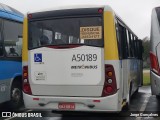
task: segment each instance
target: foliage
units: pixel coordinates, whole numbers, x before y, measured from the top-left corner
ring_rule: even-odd
[[[143,85],[145,86],[150,85],[150,73],[149,72],[147,73],[143,73]]]
[[[150,64],[149,59],[150,43],[149,38],[147,37],[143,39],[143,45],[144,49],[143,54],[143,60],[144,68],[149,68],[150,67],[149,64]]]

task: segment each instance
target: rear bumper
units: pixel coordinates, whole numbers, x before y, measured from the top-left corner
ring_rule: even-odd
[[[153,72],[151,70],[150,74],[151,84],[151,91],[153,95],[160,95],[160,76],[159,76]]]
[[[118,92],[115,94],[110,96],[104,97],[95,98],[87,97],[60,97],[42,96],[34,96],[23,93],[24,103],[25,103],[25,107],[31,109],[44,109],[60,111],[64,111],[58,108],[58,103],[75,103],[75,109],[71,111],[101,111],[110,112],[114,111],[116,112],[121,111],[121,101],[118,100]],[[93,100],[100,100],[100,102],[93,102]],[[39,98],[39,100],[33,100],[33,98]],[[94,107],[89,107],[89,105],[94,105]],[[65,111],[69,111],[70,110],[65,110]],[[41,106],[42,105],[44,106]]]

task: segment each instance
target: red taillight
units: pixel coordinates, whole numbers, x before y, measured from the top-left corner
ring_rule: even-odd
[[[160,75],[159,67],[158,60],[156,56],[156,54],[155,56],[153,52],[150,52],[150,58],[151,66],[151,70],[152,70],[158,74]]]
[[[117,91],[117,87],[115,73],[114,69],[112,65],[107,65],[109,64],[105,65],[105,81],[103,90],[102,95],[103,97],[106,96],[115,94]]]
[[[112,86],[106,86],[105,88],[105,92],[108,93],[112,93],[113,91],[113,90]]]
[[[28,14],[28,19],[32,19],[32,14]]]
[[[98,11],[98,13],[101,13],[99,14],[103,13],[103,9],[101,8],[99,8]]]
[[[23,92],[27,94],[30,94],[31,96],[32,93],[28,79],[28,66],[24,66],[23,69]]]

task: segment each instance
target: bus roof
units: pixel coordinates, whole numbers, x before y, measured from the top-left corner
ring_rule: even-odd
[[[12,20],[20,22],[23,22],[23,17],[24,17],[22,13],[13,8],[6,5],[0,3],[0,18],[3,18]]]
[[[56,7],[48,9],[43,9],[36,11],[29,11],[29,13],[33,13],[42,12],[52,11],[56,10],[60,10],[71,9],[75,9],[88,8],[103,8],[106,6],[104,5],[71,5],[69,6],[64,6]]]

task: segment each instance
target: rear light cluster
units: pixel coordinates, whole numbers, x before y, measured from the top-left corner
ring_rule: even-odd
[[[150,58],[151,66],[151,70],[158,74],[159,75],[160,75],[160,71],[157,57],[156,56],[153,52],[150,52]]]
[[[113,66],[111,65],[106,64],[105,67],[105,81],[103,90],[102,95],[102,97],[112,95],[116,93],[117,91],[117,87],[115,73]]]
[[[98,11],[98,13],[101,13],[99,14],[103,13],[103,9],[101,8],[99,8]]]
[[[32,95],[32,93],[29,82],[28,77],[28,66],[23,66],[23,91],[24,93]]]
[[[28,19],[32,19],[32,14],[28,14]]]

